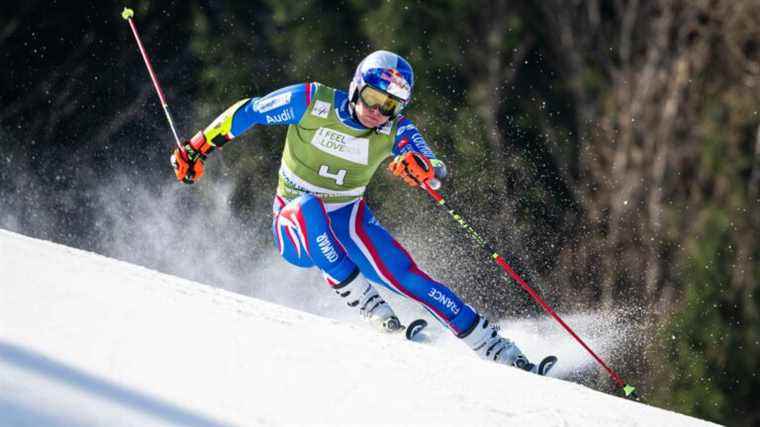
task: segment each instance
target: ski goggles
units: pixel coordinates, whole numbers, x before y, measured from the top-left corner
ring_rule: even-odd
[[[386,116],[391,117],[400,113],[404,106],[404,103],[400,100],[384,92],[369,86],[365,86],[360,92],[359,96],[362,103],[369,108],[373,108],[378,107],[380,113]]]

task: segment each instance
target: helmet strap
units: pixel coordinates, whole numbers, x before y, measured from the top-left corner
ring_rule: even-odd
[[[353,100],[348,102],[348,107],[350,115],[351,118],[358,123],[361,123],[358,118],[356,111],[356,104]]]
[[[353,96],[349,99],[348,100],[348,108],[351,118],[358,122],[358,118],[356,114],[356,102],[358,99],[358,91],[354,91]]]

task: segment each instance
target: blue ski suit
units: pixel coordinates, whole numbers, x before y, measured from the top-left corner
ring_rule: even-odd
[[[306,268],[315,266],[320,269],[329,286],[335,286],[352,278],[358,269],[367,279],[421,304],[436,318],[458,336],[463,336],[473,328],[478,319],[477,313],[451,290],[420,269],[406,250],[377,220],[360,194],[352,201],[341,203],[327,203],[307,188],[299,196],[290,198],[276,194],[273,206],[273,232],[275,246],[285,260],[294,265]],[[304,83],[286,87],[259,98],[255,98],[239,104],[231,113],[227,140],[241,134],[255,125],[287,125],[297,128],[312,101],[312,95],[316,89],[316,83]],[[417,128],[407,117],[399,120],[391,154],[395,156],[414,149],[432,160],[436,158]],[[336,91],[334,104],[337,116],[343,125],[352,129],[366,129],[351,116],[346,91]]]

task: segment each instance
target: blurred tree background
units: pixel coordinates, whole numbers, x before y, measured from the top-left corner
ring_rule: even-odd
[[[531,280],[560,312],[625,308],[645,338],[611,360],[655,405],[730,425],[760,425],[760,410],[751,396],[760,395],[760,114],[760,3],[755,0],[562,0],[477,2],[449,0],[396,2],[263,0],[134,1],[135,17],[182,134],[191,135],[238,99],[262,95],[288,84],[315,80],[345,90],[357,63],[372,50],[387,49],[408,57],[416,72],[415,97],[408,113],[452,172],[444,191],[465,217],[501,251],[514,253]],[[119,5],[93,1],[26,1],[0,4],[0,82],[0,227],[117,257],[254,295],[257,283],[239,283],[245,267],[270,249],[269,214],[285,129],[257,127],[209,161],[207,179],[190,188],[175,183],[167,161],[173,143],[158,102]],[[422,261],[423,265],[483,311],[498,317],[538,314],[536,307],[517,287],[504,286],[496,269],[422,196],[379,172],[366,196],[380,218]],[[222,251],[228,278],[211,277],[195,262],[176,262],[214,248]],[[164,240],[148,246],[131,226],[153,220]],[[151,193],[169,205],[141,205],[142,193]],[[611,391],[608,379],[588,383],[599,390]],[[126,241],[128,250],[114,250],[113,240]],[[245,243],[244,255],[231,242]],[[222,193],[222,208],[212,201]]]

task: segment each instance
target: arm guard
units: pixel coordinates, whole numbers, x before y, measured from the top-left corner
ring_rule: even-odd
[[[208,145],[209,149],[205,151],[206,153],[211,151],[216,148],[221,147],[235,137],[232,133],[232,124],[235,113],[241,108],[248,103],[249,99],[244,99],[237,102],[227,109],[208,126],[193,137],[191,144],[194,148],[198,149],[204,146],[204,143]],[[204,141],[195,142],[201,139]],[[202,152],[205,150],[199,150]]]

